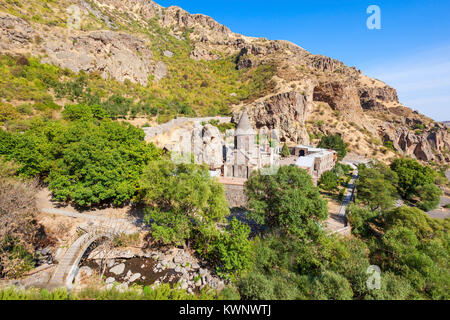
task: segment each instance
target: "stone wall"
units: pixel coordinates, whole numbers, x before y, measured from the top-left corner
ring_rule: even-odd
[[[228,123],[232,121],[231,117],[216,117],[194,118],[180,118],[174,119],[170,121],[159,126],[153,127],[143,128],[146,135],[146,141],[158,135],[170,132],[173,129],[184,124],[189,122],[196,123],[206,122],[207,123],[213,120],[217,120],[221,123]]]
[[[248,200],[245,194],[243,185],[237,185],[225,184],[226,197],[230,208],[244,208],[248,205]]]

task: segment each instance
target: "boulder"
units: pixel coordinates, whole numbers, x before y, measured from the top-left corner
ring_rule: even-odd
[[[161,61],[157,63],[155,67],[154,72],[155,81],[158,82],[167,76],[168,70],[168,69],[165,63]]]
[[[168,50],[165,50],[163,53],[163,55],[169,58],[172,58],[174,54],[172,54],[174,53]]]
[[[125,270],[125,265],[126,264],[122,263],[118,265],[117,265],[110,269],[110,272],[116,275],[121,275]]]
[[[135,282],[136,281],[141,278],[141,274],[139,273],[135,273],[137,274],[133,274],[132,277],[131,275],[128,281],[131,283]]]

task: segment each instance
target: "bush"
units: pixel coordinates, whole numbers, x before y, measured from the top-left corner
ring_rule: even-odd
[[[232,273],[237,275],[247,269],[250,263],[252,247],[249,240],[250,228],[240,222],[235,218],[233,218],[228,229],[220,235],[216,244],[218,259],[220,262],[218,269],[220,273],[230,274]]]
[[[2,122],[10,120],[14,120],[20,118],[20,114],[15,107],[9,104],[6,104],[0,103],[0,122]]]
[[[300,238],[307,237],[315,237],[320,229],[316,222],[324,220],[328,217],[328,212],[326,203],[322,198],[318,190],[314,185],[310,176],[305,170],[292,166],[282,166],[275,175],[264,175],[259,171],[252,173],[245,186],[246,193],[249,199],[249,204],[250,210],[248,217],[266,226],[270,229],[279,229],[285,234],[289,234]]]
[[[330,135],[328,136],[324,136],[318,146],[319,148],[323,148],[335,150],[338,154],[339,161],[340,160],[341,160],[346,156],[347,152],[346,144],[345,144],[340,135]]]
[[[399,192],[404,198],[409,199],[415,195],[418,195],[419,188],[429,184],[433,184],[435,180],[436,174],[431,168],[421,165],[418,161],[411,159],[396,159],[391,165],[391,169],[397,173],[399,181],[398,182],[398,188]]]
[[[226,200],[223,186],[211,178],[207,169],[193,164],[183,164],[177,165],[171,161],[162,160],[152,162],[145,168],[139,182],[140,189],[138,199],[148,206],[146,221],[152,228],[151,233],[155,240],[165,244],[183,245],[187,240],[194,240],[194,245],[201,254],[205,256],[209,255],[213,249],[213,238],[218,236],[217,223],[223,221],[225,217],[229,215],[228,205]]]
[[[283,146],[280,154],[283,158],[287,158],[287,157],[291,156],[291,153],[287,145],[288,144],[284,144]]]

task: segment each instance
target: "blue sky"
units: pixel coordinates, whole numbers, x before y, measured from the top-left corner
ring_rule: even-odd
[[[366,74],[379,79],[396,88],[402,103],[438,121],[450,120],[450,1],[422,0],[396,1],[374,0],[316,0],[312,1],[294,0],[263,1],[251,0],[228,0],[224,1],[204,0],[155,0],[163,6],[177,5],[192,13],[203,13],[228,26],[233,32],[276,40],[289,40],[315,54],[322,54],[342,61],[350,66],[355,66]],[[369,14],[365,13],[369,5],[378,5],[381,9],[382,30],[370,30],[365,26]]]

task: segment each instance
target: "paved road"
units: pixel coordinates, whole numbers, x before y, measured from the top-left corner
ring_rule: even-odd
[[[327,229],[333,233],[348,234],[351,230],[348,225],[346,215],[348,205],[350,205],[353,199],[356,186],[355,183],[359,176],[358,170],[354,170],[353,176],[350,182],[347,187],[342,203],[341,207],[337,215],[330,215],[329,219],[326,222]]]
[[[344,197],[341,208],[339,212],[339,216],[346,218],[346,214],[348,205],[351,203],[354,197],[354,194],[356,186],[355,183],[359,176],[359,174],[358,170],[355,170],[352,179],[348,185]]]
[[[438,219],[445,219],[450,218],[450,209],[448,209],[444,208],[445,205],[450,204],[450,197],[442,197],[441,199],[441,203],[438,209],[428,212],[428,215],[433,218]]]

